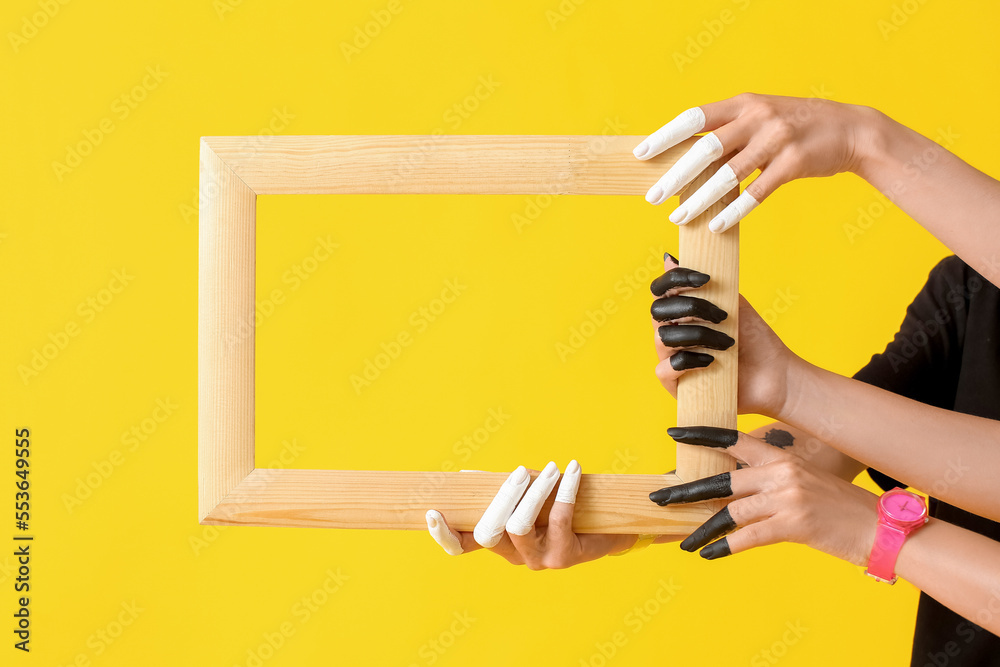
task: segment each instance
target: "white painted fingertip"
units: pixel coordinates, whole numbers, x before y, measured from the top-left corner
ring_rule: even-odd
[[[436,510],[428,510],[425,515],[429,533],[436,542],[450,555],[459,555],[464,553],[460,540],[447,528],[443,516]]]
[[[737,198],[709,223],[709,231],[716,233],[722,233],[733,227],[755,208],[760,204],[748,191],[744,191]]]
[[[530,477],[525,466],[519,466],[509,476],[502,485],[474,529],[473,534],[476,542],[486,548],[491,548],[500,542],[505,529],[505,525],[527,488]]]
[[[723,146],[713,132],[702,137],[692,145],[647,193],[646,200],[654,204],[658,204],[673,196],[689,183],[715,160],[722,156]],[[655,199],[651,199],[655,192],[660,195]]]
[[[637,159],[648,159],[654,157],[669,148],[699,132],[704,128],[706,120],[704,113],[699,106],[686,110],[650,135],[632,151]]]
[[[643,159],[650,149],[650,145],[648,141],[644,140],[637,146],[633,149],[633,153],[635,157],[639,159]]]
[[[654,205],[659,205],[675,194],[681,188],[672,175],[675,169],[672,168],[647,192],[646,201]]]
[[[670,220],[676,224],[685,224],[700,215],[720,198],[739,184],[734,171],[729,165],[725,164],[695,192],[670,216]]]
[[[657,185],[652,186],[645,196],[645,200],[649,203],[655,205],[662,203],[666,199],[663,195],[664,190],[658,183]]]
[[[700,150],[702,155],[702,159],[711,162],[720,157],[723,153],[723,147],[720,141],[713,131],[699,138],[692,147],[692,151],[696,149]]]
[[[678,225],[682,225],[687,221],[688,213],[686,209],[686,205],[682,205],[676,209],[670,214],[668,219],[672,222]]]
[[[574,504],[578,491],[582,473],[580,464],[574,459],[568,465],[560,483],[556,496],[555,501]]]
[[[509,533],[520,536],[528,534],[533,528],[541,508],[555,485],[559,475],[559,471],[555,462],[550,461],[540,473],[527,491],[506,523],[505,529]]]

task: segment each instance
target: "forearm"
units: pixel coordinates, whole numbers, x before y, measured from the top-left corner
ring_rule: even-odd
[[[847,455],[906,483],[971,512],[1000,521],[1000,494],[996,490],[995,473],[1000,467],[1000,422],[932,407],[855,380],[837,375],[797,359],[788,369],[788,396],[774,417],[808,432]]]
[[[899,553],[895,570],[897,574],[950,609],[995,634],[1000,634],[1000,543],[979,534],[939,520],[931,519],[929,523],[908,538]]]
[[[865,134],[859,152],[862,156],[854,171],[875,187],[972,267],[994,284],[1000,285],[1000,182],[968,164],[940,145],[873,109],[863,107]]]

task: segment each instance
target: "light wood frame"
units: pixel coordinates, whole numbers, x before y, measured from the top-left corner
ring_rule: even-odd
[[[426,529],[424,512],[432,507],[443,512],[454,529],[471,531],[509,472],[418,472],[263,469],[254,467],[254,351],[256,195],[263,194],[501,194],[642,195],[693,143],[690,139],[649,161],[637,161],[630,152],[643,136],[394,135],[359,136],[203,137],[200,145],[199,284],[199,520],[203,524],[393,529]],[[648,500],[649,491],[733,469],[736,462],[726,454],[700,447],[678,444],[676,473],[663,475],[583,474],[575,511],[574,530],[583,533],[629,533],[688,534],[718,507],[710,503],[660,508]],[[683,265],[709,273],[713,279],[698,293],[729,312],[728,319],[715,327],[737,338],[738,288],[738,228],[718,236],[707,231],[707,222],[736,196],[736,189],[680,230],[679,256]],[[677,424],[736,427],[737,347],[732,347],[706,369],[683,377],[679,387]],[[685,191],[693,192],[722,162],[705,170]],[[541,515],[546,516],[555,494],[551,494]]]

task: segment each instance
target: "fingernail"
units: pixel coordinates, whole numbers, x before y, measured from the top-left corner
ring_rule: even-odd
[[[571,504],[575,504],[580,484],[582,480],[581,469],[580,464],[574,459],[568,464],[563,478],[559,484],[555,500],[561,502]]]
[[[670,499],[670,489],[660,489],[662,490],[655,491],[649,494],[650,500],[662,506],[668,503]]]
[[[710,544],[705,547],[699,552],[700,556],[708,560],[712,560],[731,555],[731,551],[729,547],[727,539],[723,537],[723,539]]]
[[[689,536],[680,543],[680,548],[688,552],[692,552],[696,547],[694,546],[696,543],[694,539],[691,538],[694,536]]]
[[[709,224],[709,229],[711,232],[718,233],[722,231],[725,226],[725,221],[721,215],[712,220]]]
[[[687,351],[681,351],[670,357],[670,364],[673,369],[679,371],[706,367],[714,361],[714,357],[709,354]]]
[[[558,475],[558,467],[554,461],[550,461],[545,467],[540,474],[539,477],[546,477],[546,478]]]
[[[663,197],[663,189],[659,185],[655,185],[648,191],[645,197],[646,201],[652,204],[658,204],[662,201]]]
[[[669,216],[669,220],[674,223],[678,225],[683,224],[687,219],[687,209],[684,207],[679,207],[672,212]]]
[[[667,260],[668,258],[672,261],[679,266],[679,262],[674,256],[667,252],[665,252],[664,255],[664,260]]]
[[[429,510],[425,516],[429,528],[436,528],[438,524],[435,510]]]
[[[668,436],[678,442],[695,445],[719,448],[728,448],[735,445],[738,439],[739,432],[733,429],[717,427],[696,426],[691,428],[679,427],[668,428]]]
[[[636,158],[640,158],[644,157],[649,150],[649,146],[648,142],[644,140],[644,141],[634,148],[633,153]]]
[[[526,469],[523,465],[520,466],[512,472],[509,479],[514,483],[518,484],[522,483],[527,480],[529,474]]]
[[[689,279],[692,284],[696,287],[700,287],[707,283],[710,279],[709,275],[698,271],[694,271],[689,274]]]

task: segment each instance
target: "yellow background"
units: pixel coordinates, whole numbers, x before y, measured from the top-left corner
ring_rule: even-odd
[[[0,425],[32,430],[33,524],[32,653],[12,649],[13,547],[2,547],[0,578],[4,664],[91,665],[522,664],[770,664],[764,650],[789,665],[907,663],[916,599],[912,586],[879,586],[852,566],[800,546],[782,544],[710,563],[665,544],[561,571],[533,572],[483,552],[448,558],[426,533],[206,527],[196,523],[198,140],[201,135],[316,134],[647,134],[686,108],[749,91],[833,99],[871,105],[932,138],[946,130],[953,151],[986,172],[998,173],[995,116],[999,56],[996,3],[882,2],[793,3],[717,0],[693,3],[399,1],[387,24],[349,59],[343,51],[389,2],[10,2],[3,9],[4,216],[0,222],[4,375]],[[652,252],[676,251],[677,231],[665,218],[677,200],[655,209],[638,198],[557,197],[519,231],[511,216],[532,211],[526,197],[265,197],[259,198],[258,296],[279,288],[286,299],[260,324],[257,345],[257,465],[285,458],[291,467],[439,470],[445,465],[496,471],[580,459],[584,472],[661,472],[673,468],[673,402],[656,382],[646,293],[615,290]],[[944,247],[855,176],[785,185],[742,225],[742,290],[794,350],[822,366],[850,375],[887,342]],[[468,288],[360,395],[348,380],[442,290],[450,277]],[[554,347],[608,297],[618,308],[577,353],[562,362]],[[18,371],[72,322],[80,327],[37,376],[24,381]],[[484,423],[492,407],[511,417],[476,453],[452,447]],[[296,287],[283,276],[315,251],[318,236],[339,246]],[[101,140],[66,174],[52,167],[103,124]],[[66,506],[88,475],[110,467],[85,500]],[[692,63],[676,66],[690,39],[704,44]],[[132,277],[118,293],[102,292],[123,268]],[[334,593],[323,592],[331,572],[345,578]],[[4,474],[0,498],[13,493],[12,471]],[[500,84],[488,94],[476,93],[482,77]],[[79,304],[111,296],[99,313]],[[175,407],[156,422],[158,399]],[[146,430],[142,441],[123,440],[132,428]],[[305,613],[303,597],[324,601]]]

